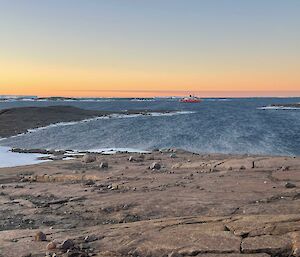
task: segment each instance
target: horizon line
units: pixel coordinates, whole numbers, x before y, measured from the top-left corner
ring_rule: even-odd
[[[193,95],[204,98],[225,98],[238,98],[261,97],[296,97],[294,98],[300,97],[300,90],[259,90],[261,91],[253,90],[202,90],[204,91],[198,90],[119,90],[97,89],[89,89],[85,90],[81,89],[73,90],[57,90],[52,94],[47,94],[43,93],[39,94],[34,94],[34,92],[26,94],[23,93],[19,94],[0,94],[0,96],[13,97],[61,97],[84,98],[143,98],[166,97],[180,97],[188,95]],[[79,95],[67,94],[67,92],[76,92],[89,93],[89,95],[85,94]],[[113,94],[94,95],[90,95],[91,92],[98,93],[111,93]],[[66,92],[62,95],[61,92]],[[137,95],[138,92],[142,95]],[[132,93],[132,95],[128,94]]]

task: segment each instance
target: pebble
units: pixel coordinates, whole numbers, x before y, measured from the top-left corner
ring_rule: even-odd
[[[46,241],[46,233],[45,235],[42,231],[38,231],[35,235],[35,241]]]

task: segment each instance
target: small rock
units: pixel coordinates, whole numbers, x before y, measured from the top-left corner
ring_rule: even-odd
[[[113,190],[117,190],[119,188],[118,184],[112,183],[114,184],[112,184],[110,189]]]
[[[64,155],[58,155],[56,156],[52,156],[48,159],[55,161],[63,160],[65,157]]]
[[[24,188],[24,186],[22,185],[18,185],[18,184],[13,187],[15,188],[17,189],[18,188]]]
[[[131,162],[135,161],[134,157],[132,156],[130,156],[128,160]]]
[[[108,163],[106,162],[101,162],[99,167],[102,169],[107,168],[108,168]]]
[[[89,181],[86,181],[85,185],[90,186],[90,185],[94,185],[96,183],[92,180],[87,180]]]
[[[95,162],[96,160],[96,156],[91,154],[86,154],[82,157],[81,161],[84,163],[88,163]]]
[[[40,231],[36,233],[35,236],[35,241],[46,241],[46,234],[45,234],[41,231]]]
[[[290,182],[287,182],[285,185],[285,187],[290,189],[291,188],[295,188],[296,186],[296,185]]]
[[[175,153],[171,153],[173,154],[170,154],[170,158],[177,158],[177,155]]]
[[[52,250],[56,249],[56,245],[57,246],[55,242],[51,242],[47,244],[46,249],[47,250]]]
[[[74,242],[70,239],[66,239],[60,246],[60,248],[66,251],[73,247],[74,246]]]
[[[160,170],[161,166],[159,163],[155,162],[151,164],[150,167],[151,170]]]
[[[85,237],[84,240],[86,243],[96,241],[97,239],[98,238],[94,235],[89,235]]]
[[[246,168],[246,167],[242,165],[240,168],[240,170],[245,170]]]
[[[283,171],[288,171],[289,169],[289,167],[287,166],[282,166],[280,170]]]

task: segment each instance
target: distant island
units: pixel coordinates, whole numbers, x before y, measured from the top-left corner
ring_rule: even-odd
[[[269,106],[276,107],[281,107],[296,108],[300,108],[300,103],[294,103],[290,104],[273,104]]]
[[[79,121],[87,119],[94,118],[116,114],[122,114],[126,115],[133,114],[140,114],[144,115],[152,113],[168,113],[171,111],[163,110],[149,111],[145,110],[111,111],[107,111],[87,110],[74,107],[70,106],[51,106],[47,107],[23,107],[0,110],[0,137],[6,137],[13,136],[18,134],[27,132],[29,128],[32,129],[46,126],[57,123],[64,122],[68,122]]]

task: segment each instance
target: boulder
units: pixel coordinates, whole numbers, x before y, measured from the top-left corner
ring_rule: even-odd
[[[96,161],[96,156],[92,154],[86,154],[82,157],[81,161],[84,163],[91,163]]]

